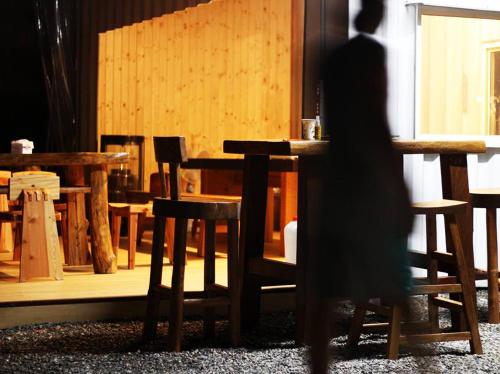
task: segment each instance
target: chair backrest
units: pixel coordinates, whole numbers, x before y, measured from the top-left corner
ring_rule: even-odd
[[[158,165],[161,185],[162,197],[167,197],[167,186],[165,174],[163,167],[163,163],[169,163],[170,194],[171,200],[179,200],[180,198],[181,185],[180,166],[181,163],[187,161],[187,153],[184,137],[154,137],[155,158]]]

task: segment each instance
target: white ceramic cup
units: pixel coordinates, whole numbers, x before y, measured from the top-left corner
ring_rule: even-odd
[[[303,119],[301,120],[302,124],[302,138],[306,140],[314,140],[315,138],[315,128],[316,120],[314,119]]]

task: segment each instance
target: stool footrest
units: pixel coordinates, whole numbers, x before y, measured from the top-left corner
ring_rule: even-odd
[[[462,302],[438,296],[439,297],[436,297],[432,298],[432,303],[436,306],[453,310],[460,311],[462,310],[463,306]]]

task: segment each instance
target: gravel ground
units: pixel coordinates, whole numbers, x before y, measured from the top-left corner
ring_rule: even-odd
[[[308,371],[308,354],[306,348],[296,348],[293,344],[294,325],[293,313],[283,313],[263,315],[259,328],[244,337],[243,348],[230,348],[226,322],[219,322],[217,326],[218,336],[210,342],[202,338],[202,323],[198,321],[185,322],[185,338],[184,351],[180,353],[165,352],[166,340],[166,324],[162,325],[158,339],[146,345],[140,345],[142,323],[136,321],[90,322],[34,325],[2,330],[0,336],[0,373],[137,373],[171,372],[180,373],[300,373]],[[468,342],[441,343],[409,349],[402,349],[400,359],[396,361],[385,360],[386,336],[363,336],[359,347],[355,352],[345,348],[346,335],[353,306],[346,303],[341,307],[338,327],[339,335],[331,341],[332,358],[331,371],[337,373],[414,373],[418,371],[428,373],[464,373],[479,372],[500,373],[500,325],[486,324],[486,291],[480,291],[478,300],[480,315],[480,331],[485,355],[470,355]]]

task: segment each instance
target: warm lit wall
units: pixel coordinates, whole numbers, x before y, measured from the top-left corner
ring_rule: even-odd
[[[204,150],[213,156],[222,155],[223,139],[250,138],[286,138],[290,136],[292,0],[269,1],[265,0],[213,0],[208,3],[100,34],[99,39],[98,90],[98,134],[126,134],[146,136],[145,184],[151,172],[155,171],[152,136],[181,135],[186,137],[191,156],[195,156]]]
[[[488,135],[488,129],[486,113],[488,107],[487,103],[488,77],[487,71],[486,48],[491,43],[500,43],[500,21],[469,18],[422,16],[422,70],[421,111],[420,132],[424,134],[463,134]]]

